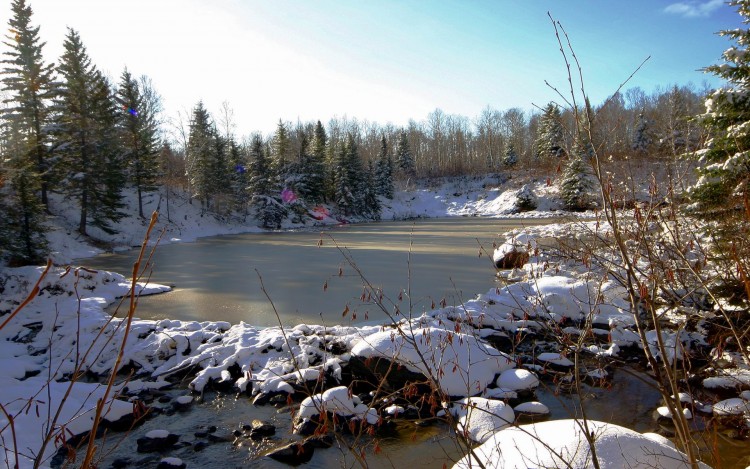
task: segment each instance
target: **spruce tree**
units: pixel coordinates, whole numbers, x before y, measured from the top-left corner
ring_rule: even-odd
[[[642,156],[648,154],[654,139],[651,137],[650,122],[645,116],[643,111],[638,114],[633,137],[633,141],[631,147],[636,154]]]
[[[352,216],[357,214],[357,191],[356,182],[354,177],[354,168],[350,167],[353,155],[357,155],[357,151],[352,137],[350,134],[344,144],[337,147],[334,163],[334,201],[340,214],[344,216]]]
[[[233,210],[246,214],[250,198],[247,190],[250,180],[249,166],[246,155],[245,149],[239,146],[234,138],[230,137],[228,144],[229,148],[228,152],[230,173],[230,191],[232,199]]]
[[[372,220],[379,220],[382,208],[379,198],[375,170],[371,160],[370,161],[363,180],[363,198],[362,202],[363,208],[363,215]]]
[[[214,212],[225,216],[231,209],[231,175],[234,168],[230,166],[229,145],[228,139],[221,135],[215,125],[211,128],[210,135],[211,143],[213,148],[210,154],[209,177],[209,189],[212,199],[221,203],[214,203]]]
[[[286,183],[286,179],[289,170],[288,166],[291,161],[290,150],[291,152],[291,143],[289,133],[286,125],[283,121],[279,120],[276,132],[271,142],[272,154],[272,162],[271,160],[272,170],[277,178],[277,183],[283,187]]]
[[[143,210],[143,193],[155,191],[158,187],[157,183],[159,176],[160,163],[158,158],[161,147],[157,134],[158,130],[157,122],[151,104],[145,99],[139,84],[126,69],[122,74],[116,98],[118,104],[120,108],[118,114],[118,126],[123,156],[127,166],[127,172],[130,184],[136,189],[138,202],[138,213],[141,218],[145,218]]]
[[[545,108],[540,119],[536,143],[537,158],[553,158],[561,157],[565,155],[563,144],[563,129],[561,119],[561,112],[558,106],[553,103],[549,103]]]
[[[503,161],[503,165],[508,168],[512,167],[516,165],[518,161],[518,157],[516,153],[515,148],[512,142],[508,142],[504,154]]]
[[[28,141],[21,135],[19,121],[12,121],[3,128],[3,141],[0,168],[0,211],[3,215],[0,219],[0,257],[5,257],[11,265],[41,263],[47,252],[47,243],[45,237],[47,229],[45,224],[44,207],[38,196],[40,181],[37,175],[34,161],[28,158]]]
[[[573,150],[573,154],[571,159],[564,169],[560,185],[560,193],[564,203],[565,209],[573,211],[581,211],[591,208],[593,200],[592,191],[594,187],[594,182],[590,164],[590,148],[581,138],[577,138]]]
[[[250,193],[251,203],[261,227],[272,229],[279,229],[282,221],[286,214],[286,211],[278,197],[277,187],[274,181],[271,162],[267,156],[265,147],[260,136],[255,135],[251,141],[250,154],[250,181],[247,189]]]
[[[396,154],[396,167],[401,175],[406,178],[411,178],[415,176],[415,165],[413,156],[409,145],[408,136],[405,131],[400,131]]]
[[[377,161],[374,170],[374,181],[375,191],[377,195],[382,196],[389,199],[393,199],[394,195],[393,174],[393,164],[384,133],[381,137],[381,146]]]
[[[48,191],[51,184],[51,164],[48,150],[51,103],[56,94],[53,65],[43,63],[42,50],[44,45],[39,38],[39,28],[31,25],[32,8],[24,0],[13,0],[11,4],[12,16],[9,20],[9,33],[4,44],[8,47],[1,62],[3,66],[1,84],[10,97],[4,101],[9,106],[3,109],[2,118],[4,125],[11,125],[10,121],[14,121],[25,141],[23,153],[35,164],[31,167],[23,165],[34,174],[25,175],[25,179],[39,179],[38,185],[41,203],[48,207]]]
[[[313,133],[312,139],[310,139],[304,152],[305,160],[303,167],[303,172],[306,182],[306,193],[303,195],[306,201],[312,204],[317,204],[326,201],[326,148],[327,138],[325,130],[320,121],[317,121]]]
[[[64,44],[65,51],[58,69],[62,77],[56,126],[59,151],[62,159],[61,164],[64,169],[64,179],[67,195],[77,200],[80,210],[78,231],[87,235],[87,224],[90,223],[108,233],[115,233],[110,223],[117,222],[124,215],[121,210],[123,206],[121,192],[125,183],[125,175],[116,130],[117,110],[110,84],[91,62],[77,32],[69,28]]]
[[[734,207],[736,201],[746,200],[750,195],[750,131],[750,29],[746,28],[720,31],[719,35],[729,38],[736,43],[723,53],[723,63],[706,67],[705,70],[727,81],[727,85],[714,91],[705,101],[706,112],[699,116],[699,120],[709,132],[709,138],[704,149],[694,153],[698,162],[699,179],[689,192],[694,202],[693,208],[702,211],[711,211],[718,208]],[[750,23],[750,0],[734,0],[729,4],[736,7],[745,24]]]
[[[210,208],[212,189],[212,177],[214,145],[213,125],[210,115],[200,100],[194,108],[189,128],[189,133],[186,152],[187,164],[187,171],[190,185],[193,192],[193,197],[200,201],[202,209],[206,210]]]

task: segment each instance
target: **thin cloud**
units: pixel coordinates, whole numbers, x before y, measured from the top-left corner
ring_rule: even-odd
[[[664,13],[678,15],[688,18],[693,18],[708,17],[716,10],[725,4],[725,0],[710,0],[706,2],[678,2],[667,6],[664,10]]]

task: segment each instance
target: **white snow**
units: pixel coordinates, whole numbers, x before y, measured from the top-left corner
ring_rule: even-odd
[[[724,400],[718,402],[713,405],[713,413],[720,416],[735,415],[739,415],[745,413],[750,413],[750,404],[746,401],[740,398],[732,398]]]
[[[169,431],[162,429],[157,429],[150,431],[145,434],[145,437],[151,439],[163,439],[168,437],[169,435]]]
[[[564,367],[570,367],[575,366],[573,362],[559,353],[550,352],[546,352],[538,355],[536,358],[538,361],[552,364]]]
[[[376,357],[384,357],[403,365],[412,371],[419,372],[435,380],[444,392],[452,396],[480,394],[493,381],[496,374],[514,367],[514,362],[509,356],[480,341],[475,336],[430,327],[416,330],[409,334],[401,334],[394,330],[386,330],[363,338],[352,348],[352,354],[363,358]]]
[[[537,423],[509,428],[496,433],[489,439],[470,454],[458,461],[453,467],[459,469],[477,467],[480,461],[486,468],[507,469],[526,469],[532,467],[560,467],[591,468],[591,451],[581,426],[583,422],[570,419]],[[611,469],[627,467],[634,469],[640,468],[683,469],[687,463],[684,455],[668,445],[623,427],[598,421],[587,421],[588,428],[594,435],[596,452],[602,469]],[[708,469],[707,465],[700,463],[699,467]]]
[[[514,409],[515,412],[525,414],[535,414],[546,415],[550,413],[549,408],[544,404],[540,402],[536,401],[530,401],[517,405]]]
[[[465,436],[475,442],[482,443],[486,441],[496,432],[513,424],[515,420],[515,415],[513,409],[508,405],[502,401],[487,399],[479,397],[472,397],[462,399],[455,403],[453,409],[454,416],[457,418],[458,431],[462,432]]]
[[[539,379],[534,373],[523,369],[513,369],[511,370],[507,370],[501,373],[496,382],[496,384],[499,388],[503,388],[514,391],[525,390],[530,390],[536,388],[539,384]]]

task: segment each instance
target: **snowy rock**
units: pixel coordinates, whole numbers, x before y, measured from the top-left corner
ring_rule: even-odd
[[[308,462],[312,459],[316,445],[311,440],[305,440],[301,442],[292,442],[268,453],[267,456],[273,459],[283,463],[295,466]]]
[[[478,443],[482,443],[492,436],[495,432],[512,425],[515,420],[515,415],[513,409],[505,403],[501,401],[475,397],[460,399],[454,406],[454,412],[458,420],[458,430],[464,433],[466,437]]]
[[[325,412],[330,412],[345,417],[352,416],[355,412],[355,404],[347,387],[343,386],[339,386],[327,390],[322,393],[305,398],[301,403],[299,411],[297,415],[299,419],[307,419]]]
[[[658,443],[669,446],[676,449],[675,445],[672,441],[665,437],[656,433],[648,432],[641,435],[648,438]]]
[[[731,398],[715,403],[713,406],[713,413],[718,416],[740,415],[750,411],[750,403],[740,398]]]
[[[502,400],[507,399],[518,399],[518,394],[516,391],[504,388],[489,388],[485,390],[485,391],[483,396],[489,399],[498,399]]]
[[[496,382],[497,387],[515,391],[534,390],[539,384],[539,379],[534,373],[524,369],[510,369],[501,373]]]
[[[395,331],[385,331],[373,334],[358,342],[352,349],[352,355],[365,358],[376,357],[385,357],[405,366],[409,369],[435,378],[443,391],[450,396],[472,395],[480,393],[494,380],[496,374],[514,367],[514,361],[507,355],[469,335],[437,328],[423,328],[415,331],[408,340]]]
[[[188,466],[181,459],[174,457],[169,457],[161,459],[157,466],[157,469],[184,469]]]
[[[515,250],[507,251],[503,256],[495,258],[495,266],[500,269],[514,269],[523,267],[530,259],[529,253]]]
[[[276,427],[269,423],[256,419],[254,419],[251,424],[249,429],[250,433],[250,439],[257,440],[274,435],[276,431]]]
[[[404,407],[396,405],[387,406],[384,410],[386,414],[394,416],[403,415],[405,411]]]
[[[536,360],[545,364],[564,369],[570,368],[574,366],[573,362],[565,357],[563,357],[560,353],[546,352],[547,353],[542,353],[537,356]]]
[[[137,447],[137,452],[142,453],[149,453],[162,451],[175,445],[179,439],[178,435],[170,433],[165,430],[154,430],[149,432],[144,437],[136,439]]]
[[[541,402],[531,401],[520,404],[514,408],[515,413],[534,415],[548,415],[550,412],[549,408]]]
[[[591,468],[591,453],[580,422],[570,419],[565,419],[538,423],[505,429],[496,433],[484,443],[454,465],[454,469],[467,469],[478,466],[478,461],[487,468],[498,469],[525,469],[531,467],[562,467]],[[637,432],[615,425],[591,420],[586,423],[595,436],[596,453],[603,468],[621,468],[644,469],[656,467],[663,469],[681,469],[687,466],[686,456],[668,445],[644,436]],[[706,464],[699,463],[699,468],[710,469]]]

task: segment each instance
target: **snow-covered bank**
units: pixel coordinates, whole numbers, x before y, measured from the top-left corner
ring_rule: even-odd
[[[512,179],[502,175],[482,177],[464,177],[433,181],[423,181],[418,185],[411,183],[396,191],[392,200],[382,199],[382,220],[397,220],[413,218],[432,218],[466,216],[536,218],[564,216],[556,187],[529,175]],[[144,213],[159,211],[160,215],[154,233],[164,233],[158,241],[162,244],[177,242],[190,242],[202,237],[263,231],[252,216],[236,216],[220,219],[209,212],[203,212],[197,202],[191,204],[185,194],[172,195],[169,201],[161,194],[152,192],[144,200]],[[55,216],[50,219],[50,230],[48,237],[53,261],[57,264],[66,264],[74,259],[94,256],[103,252],[103,248],[94,246],[76,232],[78,211],[75,206],[53,196],[52,208]],[[112,225],[118,234],[110,235],[93,227],[89,228],[90,235],[113,249],[126,249],[140,244],[149,222],[132,214]],[[306,219],[306,223],[292,223],[287,219],[282,226],[282,230],[299,229],[359,221],[336,218],[333,207],[321,206]],[[519,192],[533,193],[536,209],[522,211],[516,206]],[[126,206],[135,207],[135,194],[126,193]]]
[[[390,403],[366,402],[342,389],[357,363],[374,364],[383,359],[426,378],[448,397],[473,397],[454,412],[458,427],[477,442],[501,439],[507,422],[517,417],[507,402],[512,401],[519,414],[544,409],[544,404],[534,401],[533,390],[541,380],[564,380],[571,372],[572,363],[565,355],[571,351],[548,341],[549,333],[580,334],[581,318],[590,317],[597,341],[584,352],[583,374],[605,380],[608,356],[616,355],[620,347],[637,346],[638,340],[623,289],[612,279],[597,278],[584,264],[563,260],[533,248],[527,263],[512,274],[520,281],[490,290],[460,305],[434,309],[421,314],[398,313],[397,324],[354,327],[301,325],[284,330],[221,322],[135,321],[123,355],[123,366],[136,374],[129,383],[124,378],[117,384],[130,394],[122,394],[115,417],[131,404],[124,401],[141,390],[167,385],[170,378],[188,373],[190,389],[198,393],[211,385],[252,394],[258,403],[274,396],[299,396],[306,387],[316,390],[302,406],[297,425],[300,432],[323,411],[372,426],[400,411]],[[0,362],[14,364],[13,375],[4,378],[0,402],[12,418],[0,421],[6,461],[14,461],[17,446],[23,467],[28,467],[41,446],[39,432],[21,432],[17,429],[42,429],[63,400],[46,398],[48,378],[52,377],[49,396],[60,395],[69,385],[67,379],[85,356],[83,368],[102,376],[113,366],[122,334],[121,319],[110,320],[102,308],[127,292],[129,285],[120,274],[56,269],[43,281],[41,293],[0,332]],[[74,427],[66,423],[73,418],[76,431],[84,431],[91,422],[83,414],[92,408],[102,391],[93,384],[75,385],[74,395],[92,398],[64,402],[65,412],[58,417],[53,433]],[[2,270],[0,280],[3,291],[1,311],[8,312],[24,299],[40,271],[34,268]],[[509,234],[509,243],[522,238],[526,247],[536,247],[544,236],[577,238],[582,225],[574,223]],[[689,334],[673,344],[674,349],[687,350],[700,345],[700,336]],[[643,453],[653,455],[670,454],[659,444]],[[494,411],[465,411],[466,406],[478,404]],[[538,450],[531,447],[522,453],[531,461]],[[631,433],[617,430],[612,438],[630,438]],[[44,457],[47,464],[55,446],[50,444]],[[457,409],[441,403],[446,415]],[[163,290],[158,286],[150,286],[144,293]],[[30,403],[40,412],[27,412]],[[645,443],[636,438],[639,449]],[[492,447],[485,452],[492,458]]]

